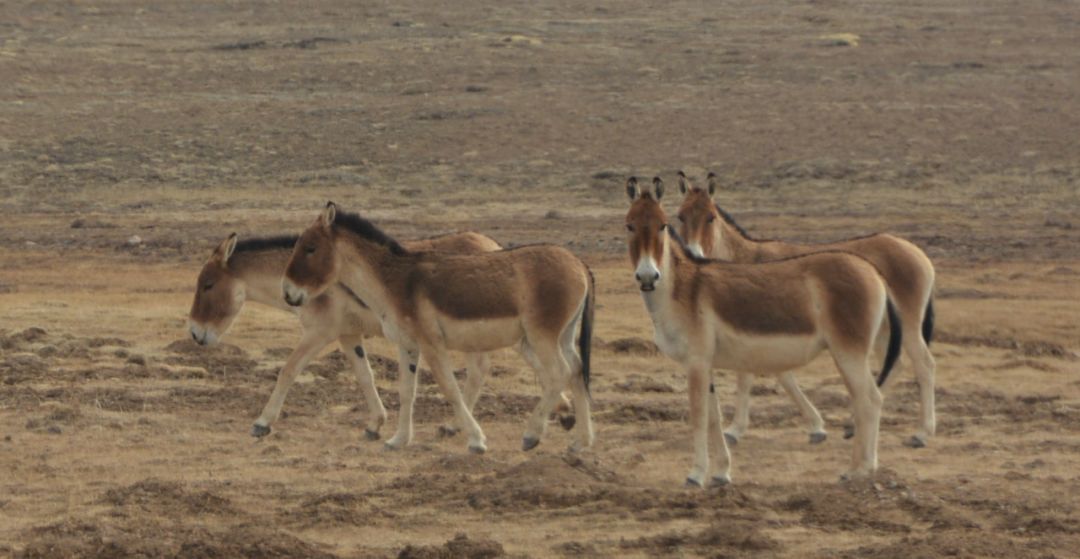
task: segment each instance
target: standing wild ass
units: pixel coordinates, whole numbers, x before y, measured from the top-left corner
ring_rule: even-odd
[[[923,251],[909,241],[887,234],[878,234],[831,243],[806,245],[773,240],[754,240],[712,199],[717,187],[717,177],[713,172],[708,175],[707,191],[691,185],[685,174],[679,171],[679,188],[684,197],[677,214],[680,233],[691,252],[700,257],[715,258],[743,263],[764,262],[824,251],[845,251],[861,256],[876,266],[886,281],[905,329],[903,350],[913,364],[920,391],[920,429],[904,443],[912,447],[924,447],[935,431],[935,413],[934,392],[935,362],[929,348],[934,322],[932,295],[935,278],[935,269]],[[738,374],[736,408],[733,424],[725,433],[730,442],[736,442],[748,427],[752,371]],[[794,400],[811,424],[810,442],[819,442],[825,438],[821,416],[801,391],[789,372],[779,377],[780,383]]]
[[[851,394],[855,424],[855,438],[851,468],[843,477],[865,477],[877,469],[877,441],[882,400],[870,370],[869,360],[884,319],[888,318],[891,336],[878,385],[885,380],[900,350],[901,328],[883,279],[873,265],[857,256],[840,252],[825,252],[761,264],[739,264],[702,259],[689,252],[670,225],[659,203],[664,185],[658,177],[654,179],[652,193],[641,189],[633,176],[626,183],[631,205],[625,220],[630,258],[635,270],[634,276],[654,325],[656,343],[662,352],[685,366],[689,379],[690,422],[693,432],[695,462],[686,483],[704,487],[709,470],[709,438],[720,447],[720,466],[711,479],[717,484],[730,483],[730,456],[722,428],[722,414],[712,382],[713,368],[778,374],[804,365],[824,350],[829,350]]]
[[[427,358],[438,384],[454,408],[458,423],[468,436],[469,451],[480,453],[486,451],[485,437],[462,398],[448,367],[448,351],[484,352],[514,345],[536,371],[543,394],[528,422],[522,447],[527,451],[539,444],[548,417],[568,383],[573,393],[576,420],[574,449],[588,448],[593,441],[588,388],[594,297],[592,272],[577,257],[561,247],[538,245],[478,254],[452,255],[437,252],[421,253],[407,249],[361,216],[341,211],[331,202],[299,239],[290,258],[282,285],[284,299],[291,305],[303,305],[340,281],[367,303],[378,317],[388,339]]]
[[[383,335],[379,319],[354,292],[339,284],[332,286],[298,311],[284,302],[281,296],[281,280],[298,235],[238,240],[235,232],[216,248],[199,273],[194,300],[189,315],[189,330],[193,339],[201,345],[213,345],[224,335],[247,301],[253,301],[298,314],[303,330],[302,338],[279,373],[273,393],[252,428],[252,436],[261,437],[270,433],[271,425],[279,415],[286,395],[297,375],[312,357],[336,340],[350,362],[367,403],[368,413],[365,434],[369,440],[378,440],[380,428],[386,419],[386,412],[374,384],[374,378],[363,347],[364,338]],[[442,251],[450,253],[472,253],[501,250],[500,245],[488,237],[472,231],[406,242],[405,246],[414,251]],[[490,361],[484,353],[469,353],[467,357],[468,378],[465,390],[465,401],[470,411],[478,398]],[[415,372],[418,362],[418,354],[403,351],[399,365],[403,389],[409,394],[415,394],[415,376],[404,372],[405,366]],[[412,426],[412,398],[402,398],[401,423]],[[452,427],[443,427],[444,431],[454,432]]]

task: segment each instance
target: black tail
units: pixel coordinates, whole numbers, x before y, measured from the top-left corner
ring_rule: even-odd
[[[890,333],[889,341],[883,366],[876,383],[879,387],[883,385],[895,364],[900,352],[902,339],[902,325],[896,310],[891,299],[886,299],[886,311],[888,318]]]
[[[580,356],[582,363],[581,373],[583,382],[587,393],[589,392],[590,378],[590,362],[593,324],[595,307],[595,279],[591,271],[587,269],[589,277],[589,284],[584,308],[582,314],[581,330],[578,342]]]
[[[925,311],[922,326],[922,337],[928,347],[932,339],[934,327],[935,316],[933,302],[933,296],[928,301]]]

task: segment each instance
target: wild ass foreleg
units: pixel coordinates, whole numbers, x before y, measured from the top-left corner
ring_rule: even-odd
[[[736,402],[734,415],[732,424],[724,433],[727,444],[736,445],[749,426],[749,410],[751,394],[751,390],[754,376],[750,373],[741,373],[737,373],[736,396]]]
[[[462,430],[468,437],[468,448],[471,453],[481,454],[486,452],[485,437],[480,427],[471,414],[449,366],[449,361],[445,351],[434,348],[425,347],[422,351],[427,357],[436,381],[444,395],[453,407],[457,423],[462,426]]]
[[[413,417],[420,352],[416,349],[399,346],[398,374],[399,386],[399,405],[398,428],[394,436],[385,443],[386,448],[393,450],[403,448],[411,442],[414,432]]]
[[[468,410],[472,413],[478,400],[487,375],[491,367],[490,357],[485,353],[467,353],[466,358],[466,379],[463,397]],[[445,437],[454,436],[463,428],[454,418],[454,422],[439,426],[439,434]]]
[[[387,414],[375,385],[373,372],[367,359],[361,336],[343,336],[338,339],[343,351],[352,365],[355,376],[366,401],[368,412],[368,417],[365,428],[365,435],[368,440],[379,440],[379,430],[386,420]]]
[[[723,430],[723,416],[720,404],[719,395],[715,389],[715,381],[709,383],[709,402],[708,406],[709,418],[709,434],[712,444],[718,448],[718,459],[712,479],[714,485],[722,486],[730,483],[731,457]]]
[[[306,365],[310,359],[334,339],[321,333],[306,333],[300,343],[288,357],[285,364],[279,372],[274,390],[252,428],[251,435],[257,437],[263,437],[271,432],[270,426],[279,416],[286,396],[297,375]]]
[[[693,466],[686,480],[687,486],[705,487],[709,468],[709,455],[708,451],[709,433],[709,401],[710,397],[709,388],[710,370],[707,365],[695,364],[688,367],[689,422],[691,427],[694,452],[694,461]]]
[[[809,400],[805,395],[797,383],[793,372],[787,371],[778,376],[778,382],[784,389],[799,408],[803,416],[810,424],[809,440],[810,444],[817,444],[826,440],[827,435],[824,429],[824,421],[817,409]]]

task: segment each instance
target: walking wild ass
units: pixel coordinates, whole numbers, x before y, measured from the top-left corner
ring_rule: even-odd
[[[570,384],[576,420],[574,450],[589,447],[593,441],[588,388],[594,293],[592,273],[576,256],[561,247],[538,245],[478,254],[452,255],[436,252],[421,253],[407,249],[360,215],[339,211],[332,201],[299,239],[292,254],[282,284],[283,296],[290,305],[304,305],[340,281],[368,304],[380,320],[386,337],[411,351],[418,350],[429,363],[438,384],[454,408],[459,423],[467,435],[470,451],[485,452],[485,436],[462,398],[448,367],[448,351],[484,352],[514,345],[536,371],[543,394],[528,422],[522,446],[526,451],[539,444],[549,414],[561,398],[561,391]]]
[[[913,365],[920,390],[920,421],[918,431],[904,443],[910,446],[923,448],[935,431],[935,405],[934,401],[935,361],[928,347],[932,335],[934,320],[932,297],[935,275],[934,267],[923,251],[909,241],[887,234],[878,234],[825,244],[798,244],[772,240],[752,239],[712,198],[717,189],[717,176],[710,172],[706,190],[693,186],[680,170],[679,188],[684,197],[677,214],[678,229],[691,252],[700,257],[716,258],[742,263],[763,262],[823,251],[845,251],[861,256],[877,267],[889,287],[905,330],[903,349]],[[736,408],[733,424],[724,434],[735,443],[748,427],[752,373],[748,372],[738,374]],[[811,424],[811,442],[819,442],[825,438],[821,416],[800,390],[791,373],[779,376],[780,383],[796,402]]]
[[[831,354],[851,394],[855,424],[855,438],[851,467],[844,478],[869,476],[877,467],[877,441],[882,399],[870,371],[870,354],[886,316],[891,326],[887,355],[878,383],[884,382],[898,354],[901,338],[899,321],[879,272],[869,262],[849,253],[825,252],[760,264],[740,264],[702,259],[690,253],[670,225],[659,203],[665,185],[655,177],[651,193],[641,188],[633,176],[626,183],[631,205],[625,220],[631,263],[645,304],[653,322],[656,342],[661,351],[684,366],[689,378],[690,423],[693,432],[694,462],[686,483],[702,487],[708,482],[710,438],[719,448],[719,465],[712,479],[716,485],[730,482],[730,456],[722,428],[722,415],[712,382],[713,368],[778,374],[806,364],[825,349]]]

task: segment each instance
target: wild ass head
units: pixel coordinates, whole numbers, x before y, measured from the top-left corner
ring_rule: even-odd
[[[337,216],[337,206],[332,202],[328,202],[325,208],[310,226],[300,235],[286,268],[285,276],[282,281],[283,295],[286,302],[292,306],[299,306],[323,293],[328,287],[337,281],[340,265],[335,244],[334,222]]]
[[[238,279],[229,266],[231,258],[237,246],[237,236],[234,232],[216,248],[204,265],[198,276],[194,299],[189,314],[189,332],[193,339],[201,345],[213,345],[224,335],[243,306],[245,298],[244,283]]]
[[[664,235],[668,226],[667,217],[659,203],[664,191],[664,184],[659,177],[654,177],[651,191],[641,187],[635,177],[629,177],[626,186],[627,194],[631,202],[630,208],[626,216],[625,224],[631,261],[635,268],[635,279],[644,293],[653,291],[657,282],[661,280],[661,269],[664,257]]]

